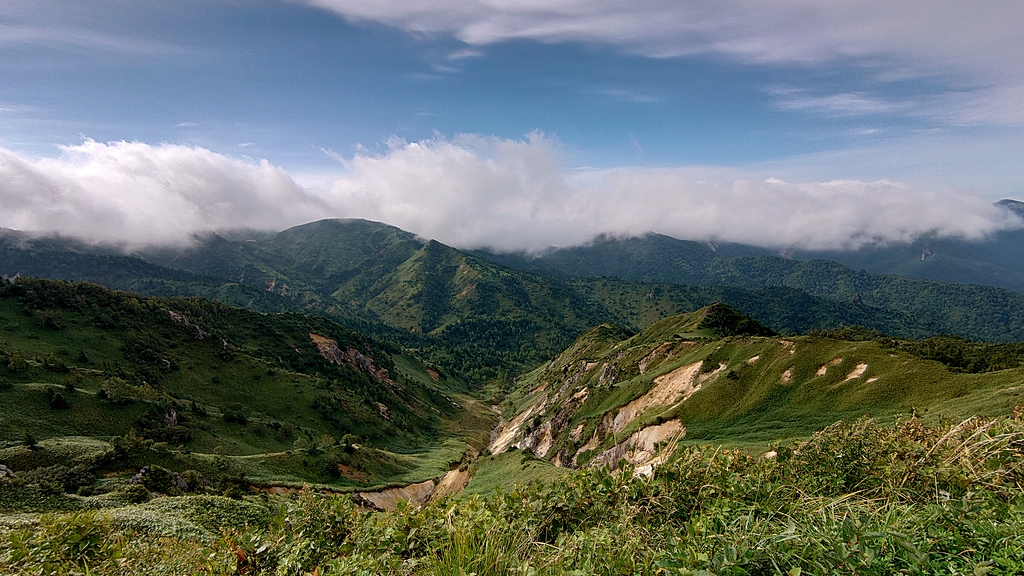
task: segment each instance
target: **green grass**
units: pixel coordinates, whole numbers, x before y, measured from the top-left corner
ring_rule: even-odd
[[[0,569],[12,574],[243,573],[252,576],[276,574],[531,574],[556,576],[583,574],[972,574],[1011,575],[1024,571],[1024,494],[1019,486],[1024,478],[1023,429],[1020,416],[929,425],[919,418],[884,427],[867,420],[834,425],[813,434],[808,440],[780,447],[775,458],[758,458],[718,447],[685,447],[649,478],[598,470],[560,471],[517,452],[483,459],[475,465],[477,490],[459,497],[383,513],[360,510],[348,496],[302,492],[288,499],[240,501],[210,496],[163,498],[143,504],[91,511],[0,518]],[[499,475],[517,483],[513,488],[500,489]]]
[[[773,441],[804,437],[838,420],[851,421],[866,415],[891,423],[899,414],[916,414],[930,421],[1010,414],[1020,401],[1024,367],[971,374],[949,365],[922,358],[913,342],[882,338],[848,341],[820,336],[769,337],[761,336],[716,336],[700,327],[705,314],[699,312],[662,320],[634,336],[605,327],[584,335],[551,362],[520,378],[516,389],[509,394],[502,408],[507,421],[546,397],[547,405],[537,419],[557,421],[554,446],[546,455],[551,460],[559,452],[564,462],[599,429],[603,442],[593,455],[647,426],[677,417],[686,428],[685,442],[763,448]],[[658,377],[696,362],[703,362],[701,373],[711,375],[685,403],[653,406],[613,436],[601,422],[646,393]],[[582,406],[571,408],[569,398],[585,389],[588,395]],[[983,355],[989,348],[964,342],[972,355]],[[584,430],[578,441],[571,441],[568,433],[582,424]],[[991,347],[992,354],[1004,354],[1003,347]],[[724,364],[724,370],[710,374]]]
[[[25,279],[0,286],[0,431],[0,445],[20,445],[28,436],[40,440],[79,436],[107,440],[134,432],[156,446],[116,463],[98,464],[89,469],[97,474],[110,472],[112,467],[142,467],[147,461],[181,472],[193,468],[215,476],[242,475],[257,483],[313,484],[352,488],[423,480],[443,473],[467,451],[481,451],[496,418],[470,394],[469,384],[446,370],[435,368],[391,344],[353,333],[324,319],[293,314],[260,314],[196,299],[159,299],[109,291],[94,285]],[[344,354],[361,354],[359,362],[330,362],[311,341],[310,333],[333,339]],[[344,443],[361,445],[364,450],[346,451]]]
[[[459,498],[475,495],[488,495],[497,490],[507,491],[518,485],[526,485],[538,482],[549,484],[572,472],[568,469],[556,467],[545,461],[537,458],[527,451],[515,450],[498,455],[480,457],[470,466],[471,480]]]

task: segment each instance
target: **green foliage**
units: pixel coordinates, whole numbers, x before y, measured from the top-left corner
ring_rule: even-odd
[[[752,247],[713,247],[654,234],[632,239],[599,238],[589,245],[556,250],[541,256],[484,254],[488,258],[515,268],[579,278],[578,284],[602,283],[582,278],[622,279],[624,284],[645,283],[637,289],[623,288],[601,299],[609,304],[630,307],[633,317],[651,313],[651,309],[672,307],[666,315],[692,310],[720,299],[778,331],[804,333],[813,327],[824,328],[856,324],[880,330],[884,333],[915,338],[947,332],[978,340],[1005,342],[1024,338],[1024,272],[1019,254],[1024,236],[1021,230],[1005,235],[1010,244],[968,242],[926,238],[907,246],[852,252],[804,253],[791,260]],[[990,257],[992,251],[1003,252],[998,261],[1003,271],[977,263]],[[679,302],[696,299],[708,292],[718,293],[714,299],[703,299],[697,306],[681,307]],[[902,263],[895,268],[879,254],[902,252]],[[923,251],[948,252],[950,257],[921,259]],[[890,273],[872,275],[863,268]],[[654,320],[630,323],[644,327]],[[919,280],[891,274],[939,280]]]
[[[141,401],[156,401],[159,397],[159,393],[150,385],[146,383],[135,385],[128,382],[125,379],[117,377],[112,377],[104,381],[98,392],[99,397],[116,405],[123,405]]]
[[[938,336],[915,341],[879,338],[883,343],[892,348],[907,352],[924,359],[939,361],[956,371],[970,373],[979,373],[1024,367],[1024,343],[1020,342],[1000,344],[973,342],[957,336]]]
[[[119,490],[119,495],[124,501],[130,504],[140,504],[149,501],[151,497],[150,491],[143,483],[129,483]]]
[[[47,394],[48,402],[51,408],[59,410],[65,410],[71,408],[70,403],[62,393],[54,389],[47,389]]]
[[[265,505],[210,496],[163,498],[130,508],[42,517],[38,524],[0,532],[0,568],[12,573],[121,573],[117,566],[148,573],[212,572],[277,575],[381,573],[398,574],[762,574],[1019,573],[1024,567],[1024,426],[1019,415],[1008,418],[951,422],[933,426],[913,417],[885,427],[868,420],[832,425],[802,442],[774,446],[774,455],[762,457],[714,447],[685,447],[650,477],[634,476],[629,468],[616,475],[602,469],[571,471],[553,482],[521,484],[486,494],[434,501],[421,508],[402,506],[382,514],[361,509],[348,496],[303,491],[273,516]]]
[[[107,518],[94,511],[87,511],[61,516],[42,516],[36,530],[17,530],[9,536],[6,564],[10,567],[18,567],[18,573],[70,574],[91,569],[114,568],[124,545],[124,537],[115,533]]]

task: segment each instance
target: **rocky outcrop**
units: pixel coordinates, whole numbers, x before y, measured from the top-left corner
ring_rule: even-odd
[[[393,383],[389,371],[379,366],[369,357],[350,347],[341,348],[335,340],[313,333],[309,333],[309,337],[318,350],[321,356],[330,362],[340,365],[346,364],[358,370],[368,373],[377,380],[382,382]]]
[[[627,439],[600,453],[591,460],[590,466],[607,466],[613,470],[617,469],[622,462],[638,466],[637,473],[650,475],[655,466],[663,462],[671,453],[675,442],[685,434],[685,428],[677,418],[658,425],[646,427],[630,435]]]
[[[369,492],[358,492],[353,494],[352,498],[357,504],[377,510],[386,511],[394,510],[398,505],[402,501],[415,505],[423,504],[429,500],[435,489],[435,484],[432,479],[422,482],[405,486]]]

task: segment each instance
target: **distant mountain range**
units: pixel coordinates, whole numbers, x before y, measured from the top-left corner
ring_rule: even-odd
[[[803,261],[766,254],[729,256],[727,250],[655,235],[625,240],[601,239],[587,246],[554,251],[539,257],[465,252],[384,224],[358,220],[323,220],[275,233],[208,234],[188,248],[151,250],[130,255],[60,237],[34,238],[11,230],[0,235],[0,274],[92,281],[105,286],[159,296],[197,295],[265,312],[306,311],[329,317],[352,329],[397,342],[429,361],[474,379],[500,379],[546,360],[593,326],[611,321],[639,330],[663,318],[722,301],[781,333],[804,333],[813,329],[857,324],[901,337],[922,337],[946,332],[988,341],[1024,340],[1024,294],[993,286],[957,284],[871,273],[826,260]],[[989,242],[1012,242],[1014,232]]]
[[[982,284],[1024,293],[1024,228],[999,232],[983,240],[974,241],[926,236],[909,243],[889,244],[845,251],[788,251],[783,255],[767,249],[737,244],[718,245],[681,240],[655,234],[626,239],[602,237],[587,245],[552,250],[540,255],[479,253],[492,260],[515,268],[539,272],[556,272],[572,276],[612,276],[634,281],[656,281],[703,285],[724,285],[750,287],[762,287],[781,283],[778,275],[762,275],[765,265],[788,276],[781,284],[807,289],[808,285],[794,278],[805,271],[831,265],[810,263],[816,260],[836,262],[846,267],[875,274],[889,274],[961,284]],[[1024,218],[1024,201],[1001,200],[997,205]],[[780,258],[809,264],[767,264]]]

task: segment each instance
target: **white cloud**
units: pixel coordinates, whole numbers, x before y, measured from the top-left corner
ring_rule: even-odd
[[[395,141],[385,155],[358,155],[346,163],[350,173],[334,183],[329,197],[344,215],[380,220],[459,247],[489,247],[503,250],[534,249],[583,243],[601,233],[636,235],[651,231],[686,239],[740,242],[770,247],[851,248],[870,243],[910,240],[926,233],[974,238],[1022,223],[978,196],[935,193],[900,182],[844,180],[791,184],[775,178],[755,180],[737,169],[722,168],[633,169],[583,173],[567,178],[561,165],[558,143],[535,133],[523,142],[471,136],[411,143]]]
[[[631,52],[658,57],[703,54],[721,55],[746,63],[766,65],[847,62],[875,70],[878,77],[903,78],[940,75],[974,96],[946,114],[966,123],[1024,123],[1024,114],[1020,107],[1024,70],[1019,64],[1024,45],[1024,4],[1018,0],[995,0],[976,5],[958,0],[802,0],[707,2],[681,2],[674,0],[637,0],[629,3],[610,0],[395,0],[293,0],[335,12],[352,21],[373,21],[418,34],[453,36],[474,47],[515,39],[531,39],[549,43],[576,41],[609,44]]]
[[[538,249],[584,243],[598,234],[635,235],[651,231],[686,239],[740,242],[770,247],[834,248],[855,247],[866,243],[909,240],[926,233],[973,238],[1024,223],[978,196],[933,192],[900,182],[843,180],[791,184],[766,173],[711,167],[567,172],[558,141],[535,133],[519,141],[470,134],[418,142],[392,141],[384,154],[361,151],[351,158],[342,158],[343,175],[317,179],[326,186],[314,193],[301,187],[286,171],[265,161],[245,162],[196,147],[117,142],[103,144],[91,141],[63,148],[60,158],[30,159],[0,147],[0,227],[42,232],[56,231],[93,241],[121,242],[131,246],[187,242],[194,232],[231,228],[279,229],[324,217],[354,217],[378,220],[462,248],[490,247],[501,250]]]
[[[278,229],[323,217],[327,206],[295,183],[285,171],[266,162],[250,163],[226,157],[201,148],[124,142],[100,143],[88,140],[79,145],[62,147],[60,158],[29,159],[0,147],[0,227],[41,232],[55,231],[92,241],[119,242],[132,247],[149,244],[184,243],[196,231],[245,227]]]

